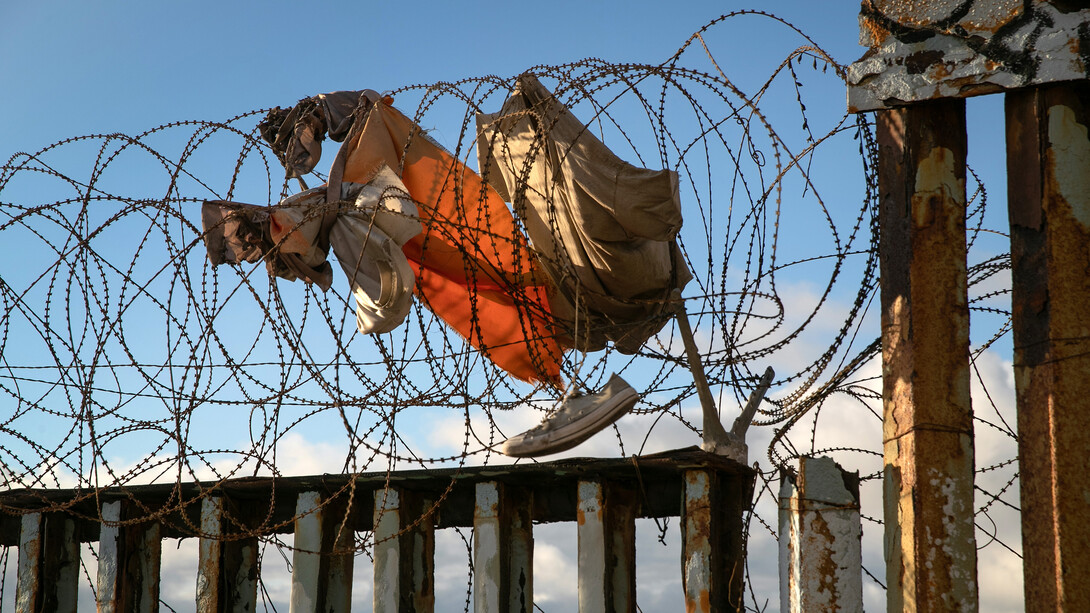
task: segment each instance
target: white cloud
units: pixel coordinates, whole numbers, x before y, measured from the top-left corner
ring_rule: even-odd
[[[577,587],[578,583],[576,549],[577,541],[574,524],[539,524],[534,527],[534,601],[541,604],[547,611],[577,611]]]

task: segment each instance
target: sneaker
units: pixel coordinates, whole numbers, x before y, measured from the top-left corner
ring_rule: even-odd
[[[617,375],[613,375],[604,388],[597,393],[566,399],[561,404],[560,409],[548,416],[540,425],[505,441],[499,450],[506,455],[516,457],[535,457],[559,452],[572,448],[613,423],[634,406],[639,398],[637,392]]]

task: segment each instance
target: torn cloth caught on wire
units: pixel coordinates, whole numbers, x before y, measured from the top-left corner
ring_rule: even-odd
[[[675,171],[638,168],[618,158],[532,75],[524,74],[498,113],[477,115],[479,168],[490,184],[510,203],[524,222],[539,261],[558,291],[549,293],[552,315],[567,322],[572,345],[584,351],[599,349],[611,340],[621,352],[634,353],[672,316],[671,293],[692,279],[675,240],[683,221]]]
[[[416,275],[400,247],[422,231],[416,207],[398,177],[387,167],[382,167],[368,184],[341,183],[341,202],[327,203],[325,187],[304,191],[287,198],[274,208],[219,201],[205,202],[202,214],[206,243],[211,264],[266,261],[270,274],[291,280],[301,278],[326,290],[332,285],[332,273],[323,244],[329,244],[349,280],[356,303],[357,328],[362,334],[388,332],[402,323],[410,310]],[[332,208],[336,216],[327,215]]]

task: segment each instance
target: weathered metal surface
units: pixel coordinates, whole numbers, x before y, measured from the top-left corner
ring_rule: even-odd
[[[151,613],[159,610],[159,594],[161,547],[161,535],[158,522],[150,521],[130,523],[132,517],[140,517],[143,513],[132,502],[120,500],[103,504],[101,513],[102,525],[99,541],[97,591],[98,613]]]
[[[526,487],[534,497],[533,520],[539,522],[574,521],[576,514],[576,484],[580,480],[640,481],[648,495],[639,508],[640,517],[668,517],[680,514],[681,486],[679,475],[690,468],[708,468],[740,483],[753,482],[754,470],[742,464],[693,447],[636,458],[575,458],[527,464],[366,473],[354,475],[324,475],[281,478],[253,477],[217,482],[215,491],[209,491],[207,483],[159,484],[97,490],[23,489],[0,491],[0,545],[17,546],[22,514],[30,510],[67,509],[79,516],[77,533],[82,542],[98,541],[99,523],[95,518],[99,517],[99,503],[134,498],[156,511],[163,504],[182,505],[182,509],[161,516],[161,534],[166,538],[197,536],[193,526],[199,525],[202,497],[218,494],[260,516],[263,534],[292,533],[297,494],[310,490],[333,496],[353,482],[356,489],[354,504],[360,507],[353,514],[356,531],[372,530],[371,493],[389,485],[442,497],[442,504],[436,518],[436,527],[472,527],[476,483],[494,481]]]
[[[579,499],[577,517],[578,601],[580,613],[632,613],[636,611],[635,588],[635,495],[632,489],[595,481],[580,481],[577,487]]]
[[[711,506],[700,509],[689,500],[689,525],[699,516],[709,528],[702,537],[709,545],[710,588],[704,596],[710,607],[719,598],[741,603],[742,518],[753,492],[754,470],[721,456],[691,448],[632,458],[576,458],[524,465],[464,467],[458,469],[281,478],[243,478],[221,482],[210,492],[207,483],[183,483],[102,489],[91,493],[83,490],[19,490],[0,492],[0,522],[5,522],[3,544],[19,545],[24,514],[35,509],[63,509],[57,513],[73,523],[74,534],[66,543],[100,541],[98,591],[101,611],[147,611],[157,607],[160,538],[203,536],[198,585],[200,610],[252,610],[258,572],[255,539],[237,537],[297,532],[296,546],[304,548],[296,565],[299,581],[309,572],[307,558],[319,558],[317,579],[344,583],[343,602],[348,601],[351,555],[337,555],[350,549],[352,531],[375,531],[376,611],[430,611],[434,605],[432,571],[435,527],[474,525],[477,483],[493,483],[504,492],[499,509],[500,523],[506,531],[501,547],[507,546],[509,587],[508,611],[533,611],[533,521],[577,521],[579,513],[579,481],[611,482],[630,499],[617,505],[606,504],[605,528],[612,551],[622,552],[634,542],[629,528],[615,529],[609,508],[623,509],[619,526],[634,526],[634,517],[670,517],[685,513],[683,475],[694,470],[711,478]],[[630,574],[615,571],[610,589],[621,595],[631,584]],[[332,562],[340,557],[349,563],[338,567]],[[635,603],[631,592],[621,603]],[[321,536],[307,532],[320,525]],[[330,591],[320,588],[310,593],[321,595]],[[293,520],[301,512],[302,526]],[[639,504],[630,498],[638,491]]]
[[[744,562],[742,514],[748,505],[752,490],[723,482],[717,473],[706,470],[689,470],[684,473],[683,498],[681,521],[682,550],[681,559],[683,588],[687,613],[743,611],[743,590]]]
[[[683,519],[681,523],[683,536],[682,555],[682,571],[687,613],[702,612],[711,612],[712,570],[713,543],[711,536],[714,510],[711,493],[711,476],[702,471],[692,471],[685,476]]]
[[[199,544],[198,572],[196,586],[196,607],[199,612],[208,612],[219,611],[220,591],[222,587],[220,580],[222,575],[221,564],[222,555],[221,526],[223,511],[223,497],[211,497],[204,500],[202,504],[200,529],[202,534]]]
[[[197,612],[249,613],[256,610],[257,597],[257,538],[228,539],[225,512],[225,500],[218,496],[204,498],[201,509],[199,556],[196,597]]]
[[[508,574],[510,585],[508,593],[508,610],[514,613],[534,613],[533,596],[533,511],[534,501],[532,492],[529,488],[505,486],[507,503],[501,509],[500,520],[507,528],[507,538]]]
[[[374,613],[397,613],[400,595],[401,573],[400,555],[401,549],[398,535],[401,527],[399,491],[393,489],[375,492],[374,519],[374,576],[373,609]]]
[[[1090,487],[1086,477],[1086,459],[1090,454],[1090,258],[1090,88],[1086,82],[1045,87],[1008,94],[1006,107],[1008,152],[1008,191],[1011,232],[1014,359],[1018,412],[1025,603],[1027,612],[1084,610],[1090,601]]]
[[[606,600],[606,586],[610,584],[609,577],[605,516],[605,498],[601,483],[583,481],[578,484],[577,530],[578,598],[580,613],[604,613],[608,610]],[[706,431],[709,424],[705,423]]]
[[[17,613],[36,613],[43,611],[62,613],[74,613],[76,609],[79,568],[79,544],[75,534],[75,521],[60,514],[31,513],[23,516],[18,559],[15,609]]]
[[[870,49],[848,69],[848,107],[851,112],[874,110],[927,100],[966,96],[1071,80],[1082,80],[1090,77],[1090,9],[1083,3],[1066,0],[938,0],[915,2],[908,0],[863,0],[860,15],[860,44]]]
[[[434,610],[434,517],[428,513],[432,506],[427,497],[408,490],[390,488],[374,492],[374,588],[373,613],[427,613]]]
[[[883,433],[887,582],[889,611],[975,611],[977,607],[976,556],[973,514],[974,460],[969,375],[965,216],[965,123],[963,99],[951,99],[878,112],[881,276],[884,422]]]
[[[531,613],[533,609],[533,594],[532,571],[533,543],[531,517],[532,498],[524,490],[496,482],[477,483],[476,492],[473,550],[474,585],[473,592],[475,613],[493,613],[506,612]]]
[[[42,551],[43,547],[41,529],[42,513],[34,513],[23,516],[19,547],[19,554],[17,570],[16,603],[16,610],[20,613],[30,613],[40,609],[39,601],[43,588],[40,576],[39,570],[42,559]]]
[[[829,457],[799,457],[797,474],[783,474],[779,498],[780,610],[784,613],[821,613],[862,611],[862,560],[858,473],[847,473]]]
[[[498,613],[503,610],[502,603],[506,602],[505,590],[509,589],[509,579],[504,572],[507,566],[501,550],[506,537],[500,519],[501,495],[501,485],[494,482],[477,484],[476,491],[475,520],[473,537],[474,575],[473,600],[475,613]]]
[[[296,519],[293,543],[294,550],[292,565],[292,584],[289,609],[291,613],[315,613],[319,612],[321,563],[322,519],[322,511],[319,506],[321,501],[318,492],[304,492],[297,497],[297,513],[301,515]]]
[[[290,605],[290,613],[347,613],[351,608],[351,590],[353,531],[351,523],[346,524],[347,507],[338,500],[327,501],[317,492],[303,492],[297,497],[294,543],[292,582]]]

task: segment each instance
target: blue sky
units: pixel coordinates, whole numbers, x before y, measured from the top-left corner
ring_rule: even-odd
[[[318,92],[367,88],[380,90],[486,74],[510,76],[537,64],[559,64],[596,56],[610,61],[657,63],[666,59],[697,29],[720,14],[736,9],[761,8],[800,25],[842,62],[859,57],[855,2],[824,3],[818,10],[813,3],[774,1],[748,5],[722,2],[562,1],[538,5],[508,2],[418,2],[405,4],[369,2],[197,2],[7,2],[0,10],[0,156],[78,134],[140,131],[170,120],[227,118],[245,110],[288,104]],[[722,58],[730,75],[745,74],[749,56]],[[762,41],[749,39],[750,53],[759,53]]]

